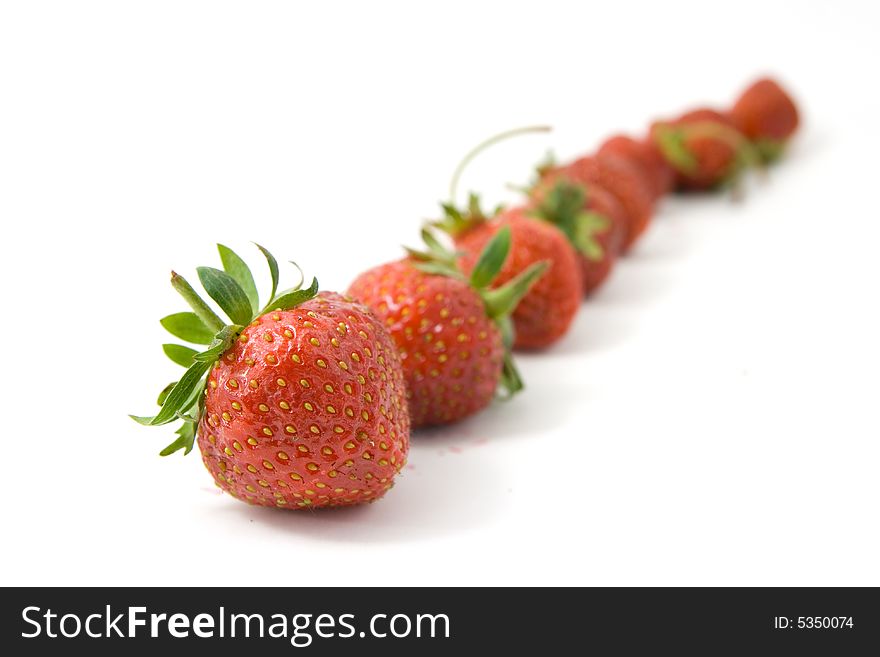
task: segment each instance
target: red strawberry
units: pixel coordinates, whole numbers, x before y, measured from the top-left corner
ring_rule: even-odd
[[[595,185],[601,186],[616,196],[627,215],[627,232],[622,250],[628,250],[642,234],[650,223],[653,209],[653,190],[650,181],[646,179],[637,167],[627,159],[612,153],[607,153],[602,155],[582,157],[567,165],[549,171],[545,176],[553,180],[563,179],[586,186]]]
[[[476,270],[467,281],[455,267],[455,255],[443,249],[429,233],[422,232],[430,249],[428,253],[411,252],[410,258],[381,265],[361,274],[349,287],[349,294],[369,306],[384,323],[399,349],[407,383],[411,419],[414,427],[452,423],[478,412],[490,403],[500,385],[513,394],[522,387],[504,343],[504,329],[510,312],[545,268],[543,264],[533,266],[502,288],[488,291],[487,286],[495,279],[510,247],[510,234],[502,234],[485,249]]]
[[[732,127],[735,127],[729,117],[721,111],[708,107],[699,107],[688,111],[679,116],[674,122],[678,124],[688,124],[700,122],[713,122]]]
[[[730,118],[739,130],[747,137],[752,140],[766,161],[772,160],[779,155],[785,143],[797,129],[800,122],[797,107],[788,93],[774,80],[766,78],[757,81],[745,90],[730,111]]]
[[[638,140],[625,135],[615,135],[604,142],[599,149],[598,154],[614,154],[629,160],[640,169],[644,177],[651,181],[654,197],[657,199],[668,193],[674,188],[676,175],[674,170],[666,160],[653,140],[649,139]]]
[[[728,117],[713,109],[703,108],[685,113],[676,119],[656,122],[651,126],[651,135],[665,158],[676,171],[678,188],[688,190],[706,190],[735,182],[745,167],[757,165],[757,155],[749,141],[736,129]]]
[[[390,335],[367,308],[335,293],[317,293],[317,280],[307,290],[293,289],[276,296],[278,269],[275,259],[265,250],[273,281],[271,300],[261,311],[252,275],[242,260],[231,251],[220,246],[225,271],[199,267],[198,275],[208,293],[234,322],[227,326],[180,276],[172,274],[172,283],[192,307],[194,313],[177,313],[162,322],[176,336],[196,344],[210,342],[210,348],[200,354],[182,345],[166,345],[166,353],[188,369],[178,383],[160,399],[162,408],[154,418],[134,418],[144,424],[159,425],[183,418],[178,439],[161,452],[191,451],[197,428],[202,460],[220,488],[248,503],[290,509],[349,505],[372,501],[384,495],[407,460],[410,427],[402,366]]]
[[[475,276],[480,269],[484,253],[491,251],[491,244],[506,233],[510,235],[510,256],[503,263],[494,285],[508,287],[543,262],[548,269],[522,299],[512,316],[515,333],[512,344],[515,348],[530,349],[546,347],[561,338],[567,331],[579,307],[583,288],[576,254],[565,236],[558,228],[528,215],[526,207],[514,209],[490,219],[481,210],[478,197],[471,193],[467,212],[461,212],[454,206],[458,181],[467,164],[482,151],[504,139],[529,132],[544,132],[550,128],[536,126],[503,132],[486,140],[470,151],[459,164],[453,174],[450,186],[450,203],[442,204],[446,217],[434,224],[452,236],[457,247],[463,254],[458,263],[463,271]]]
[[[529,208],[531,214],[555,225],[563,231],[576,251],[581,272],[583,291],[588,294],[596,289],[609,275],[625,238],[627,227],[626,214],[616,197],[599,185],[586,186],[561,180],[550,186],[541,182],[531,191]]]
[[[471,272],[477,263],[479,254],[494,237],[506,227],[511,232],[511,251],[496,281],[496,285],[504,285],[539,262],[548,262],[549,266],[546,272],[522,300],[513,313],[515,332],[514,347],[524,349],[543,348],[557,341],[567,332],[579,308],[583,292],[577,256],[565,235],[556,227],[530,216],[526,208],[515,208],[489,219],[479,212],[476,197],[471,195],[470,214],[462,214],[450,206],[444,206],[448,216],[437,224],[454,237],[457,249],[462,252],[461,265],[464,272]]]

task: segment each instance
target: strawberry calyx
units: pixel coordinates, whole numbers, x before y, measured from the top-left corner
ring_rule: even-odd
[[[770,164],[780,159],[785,151],[786,141],[777,139],[765,138],[760,138],[753,141],[755,148],[763,163]]]
[[[318,282],[314,277],[309,287],[304,289],[302,271],[297,285],[278,293],[279,269],[277,261],[268,250],[257,244],[268,264],[272,285],[268,303],[261,308],[252,273],[246,263],[228,247],[217,244],[223,268],[197,267],[198,277],[207,294],[232,321],[228,324],[207,303],[184,277],[172,271],[171,284],[192,310],[166,316],[160,322],[169,333],[186,342],[207,347],[202,352],[180,344],[163,344],[163,351],[174,363],[187,368],[179,380],[165,387],[156,400],[161,409],[153,416],[129,416],[144,426],[159,426],[182,420],[182,424],[176,431],[177,439],[161,451],[160,455],[165,456],[182,449],[186,455],[192,450],[197,426],[203,414],[207,373],[240,336],[243,329],[259,317],[269,312],[291,309],[316,296],[318,292]]]
[[[559,166],[558,158],[553,150],[548,150],[545,154],[544,158],[534,166],[534,173],[536,177],[535,184]]]
[[[608,229],[610,225],[609,219],[602,214],[585,209],[587,198],[587,190],[583,185],[565,180],[559,180],[547,194],[538,206],[529,211],[530,215],[553,224],[562,230],[576,250],[588,260],[598,262],[604,258],[605,251],[597,236]]]
[[[504,208],[503,204],[497,206],[488,214],[482,208],[480,198],[478,194],[470,192],[468,196],[468,202],[466,207],[460,208],[453,203],[440,203],[444,215],[441,219],[429,222],[429,225],[436,227],[455,238],[460,237],[471,230],[485,223],[500,213]]]
[[[679,172],[688,175],[694,174],[699,166],[697,158],[687,147],[684,131],[668,125],[661,125],[656,128],[654,135],[655,142],[659,148],[662,155],[671,166]]]
[[[428,274],[447,276],[465,282],[479,295],[483,302],[487,316],[495,322],[501,333],[504,346],[504,363],[499,387],[502,397],[509,397],[522,390],[524,386],[513,360],[511,352],[515,336],[511,315],[520,301],[549,267],[549,262],[543,261],[534,263],[498,288],[490,287],[500,273],[511,249],[511,232],[509,226],[503,226],[483,248],[470,275],[466,276],[457,264],[461,254],[446,247],[425,227],[421,234],[426,250],[406,249],[414,263],[414,267]]]
[[[717,121],[708,120],[690,122],[678,125],[662,124],[656,127],[654,137],[656,143],[667,162],[681,174],[688,176],[698,174],[699,162],[696,156],[687,145],[691,139],[707,138],[715,139],[728,145],[734,153],[734,159],[721,184],[728,183],[736,179],[743,170],[750,168],[761,168],[765,162],[759,149],[741,133],[734,128]]]
[[[507,185],[511,190],[530,197],[548,177],[554,174],[561,169],[559,161],[555,154],[552,150],[548,150],[545,154],[544,158],[533,165],[530,178],[527,183],[516,185],[515,184]]]

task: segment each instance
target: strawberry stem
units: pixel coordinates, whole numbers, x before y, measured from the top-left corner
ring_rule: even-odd
[[[193,311],[212,333],[217,333],[225,327],[226,323],[216,314],[211,309],[185,279],[174,271],[171,272],[171,282],[172,286],[184,299]]]
[[[451,204],[455,206],[458,185],[461,175],[470,162],[478,155],[486,149],[497,143],[512,137],[531,133],[548,132],[553,129],[549,126],[541,125],[539,126],[530,126],[518,128],[499,133],[483,141],[469,151],[459,163],[453,173],[450,183],[449,195]]]

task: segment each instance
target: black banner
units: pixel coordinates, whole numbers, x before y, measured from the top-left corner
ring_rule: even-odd
[[[793,589],[549,589],[545,588],[465,589],[274,588],[154,589],[98,588],[76,589],[21,588],[3,590],[2,619],[4,653],[18,655],[30,649],[46,655],[79,648],[93,655],[116,654],[129,648],[157,648],[168,654],[191,654],[194,649],[220,655],[259,649],[259,654],[323,654],[364,653],[438,655],[460,648],[521,651],[543,650],[587,651],[596,647],[626,655],[637,650],[662,653],[711,655],[735,649],[752,654],[869,654],[880,649],[880,600],[876,589],[801,588]]]

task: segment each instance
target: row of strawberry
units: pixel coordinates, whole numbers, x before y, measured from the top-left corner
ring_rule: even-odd
[[[157,415],[133,419],[150,426],[180,422],[176,440],[160,453],[190,452],[197,440],[204,463],[220,488],[248,503],[294,509],[357,504],[381,498],[406,463],[411,428],[453,423],[484,409],[500,391],[512,395],[523,387],[510,350],[547,348],[569,330],[583,298],[606,280],[617,258],[628,251],[649,225],[656,202],[670,191],[719,189],[734,184],[745,169],[774,161],[798,126],[798,113],[790,97],[776,82],[764,78],[747,89],[728,112],[704,108],[653,124],[646,137],[615,136],[603,143],[596,153],[562,165],[543,166],[523,205],[486,215],[473,194],[466,209],[444,205],[445,217],[422,231],[425,250],[412,250],[402,259],[367,270],[353,282],[346,296],[318,291],[317,280],[279,292],[279,265],[270,252],[262,247],[273,285],[263,305],[250,269],[233,250],[218,244],[223,269],[201,267],[196,270],[205,292],[230,319],[224,321],[182,276],[172,272],[172,285],[192,309],[165,317],[161,323],[174,336],[203,350],[179,344],[162,345],[166,354],[187,371],[159,394]],[[450,234],[456,250],[447,249],[435,235],[434,227]]]

